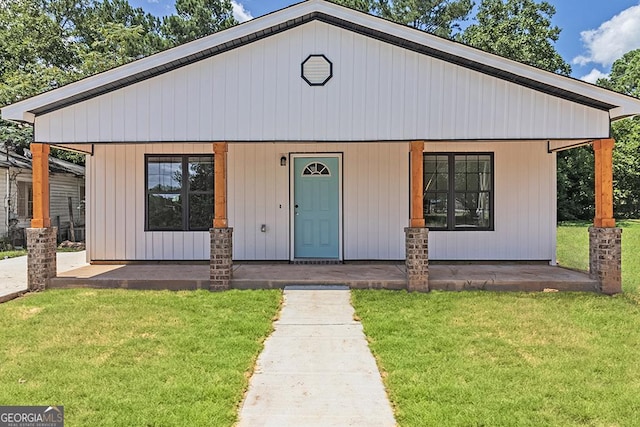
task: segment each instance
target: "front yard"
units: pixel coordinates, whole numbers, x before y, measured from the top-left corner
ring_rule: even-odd
[[[625,221],[623,225],[623,275],[626,294],[610,297],[592,294],[548,293],[434,292],[427,294],[386,291],[353,291],[352,300],[378,362],[400,426],[616,426],[637,425],[640,408],[640,369],[637,362],[640,342],[640,221]],[[251,371],[280,306],[280,291],[168,292],[79,289],[34,294],[0,305],[0,405],[64,405],[67,424],[83,426],[232,426]],[[581,269],[587,265],[586,224],[565,224],[559,228],[559,261],[564,265]]]
[[[236,412],[263,341],[272,329],[272,321],[279,308],[281,294],[277,291],[211,293],[207,291],[189,292],[147,292],[120,290],[53,290],[31,295],[0,305],[0,328],[2,339],[0,350],[0,405],[64,405],[66,425],[74,426],[231,426],[236,419]]]
[[[485,292],[410,294],[403,292],[353,291],[352,300],[380,367],[400,426],[637,426],[640,412],[640,368],[637,361],[640,341],[640,220],[619,222],[623,229],[623,285],[625,294],[612,297],[590,294],[526,293],[504,294]],[[588,268],[588,223],[561,224],[558,231],[558,257],[561,265],[581,269]]]

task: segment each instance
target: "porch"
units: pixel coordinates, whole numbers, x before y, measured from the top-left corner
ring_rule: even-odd
[[[547,290],[597,292],[598,280],[590,279],[587,273],[546,265],[507,263],[494,264],[432,264],[429,268],[429,289],[434,290],[473,290],[537,292]],[[234,265],[230,288],[244,289],[282,288],[289,285],[346,285],[353,289],[407,289],[407,278],[405,265],[400,263],[351,263],[332,265],[301,265],[278,263],[239,263]],[[61,273],[49,282],[49,288],[116,288],[158,290],[193,290],[210,288],[210,268],[208,264],[119,264],[115,265],[91,265]]]

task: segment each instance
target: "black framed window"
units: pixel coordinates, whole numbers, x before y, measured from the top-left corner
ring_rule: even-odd
[[[424,216],[427,227],[434,230],[494,230],[493,214],[494,189],[493,153],[425,153],[423,157],[424,167]]]
[[[212,225],[214,210],[214,161],[212,155],[146,155],[145,159],[146,181],[146,231],[197,231],[208,230]]]

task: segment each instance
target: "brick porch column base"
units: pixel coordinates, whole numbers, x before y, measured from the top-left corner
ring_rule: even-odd
[[[48,228],[27,228],[27,250],[28,291],[33,292],[45,290],[49,279],[56,277],[57,273],[56,258],[57,227],[50,227]]]
[[[233,228],[210,228],[211,242],[210,265],[210,291],[220,291],[229,290],[233,272],[232,251],[232,240]]]
[[[589,227],[589,270],[591,278],[599,281],[599,289],[602,293],[610,295],[622,292],[621,269],[621,245],[622,229],[618,228],[611,228]]]
[[[407,227],[405,231],[406,257],[405,261],[407,277],[407,290],[412,291],[429,292],[428,277],[428,228],[421,227],[417,228]]]

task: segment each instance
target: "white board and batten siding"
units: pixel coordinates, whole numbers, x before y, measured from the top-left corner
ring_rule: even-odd
[[[434,260],[544,260],[556,264],[556,154],[548,154],[546,142],[540,141],[535,142],[517,141],[518,142],[464,143],[425,143],[425,152],[494,152],[494,219],[495,227],[493,231],[429,231],[429,259]]]
[[[398,260],[404,258],[404,228],[409,222],[409,170],[408,143],[328,143],[296,144],[282,143],[230,144],[228,158],[229,223],[234,229],[234,260],[289,260],[290,254],[289,159],[286,167],[280,166],[280,158],[293,153],[343,153],[343,247],[345,260]],[[555,263],[555,154],[547,154],[546,143],[521,141],[482,143],[456,142],[432,142],[426,144],[425,152],[494,152],[495,231],[431,231],[429,241],[429,255],[431,260],[548,260]],[[145,211],[144,154],[206,154],[212,151],[212,144],[147,144],[138,145],[96,146],[95,156],[89,158],[88,208],[90,260],[196,260],[209,258],[209,232],[144,232]],[[266,232],[260,230],[264,223]]]
[[[343,163],[343,252],[345,260],[395,260],[404,259],[404,227],[407,223],[409,203],[408,185],[408,146],[404,143],[317,143],[309,144],[262,143],[258,144],[229,144],[229,216],[230,226],[234,227],[234,260],[290,260],[290,182],[289,178],[290,158],[286,167],[280,166],[280,157],[294,153],[342,153]],[[266,233],[260,232],[261,224],[266,224]]]
[[[404,259],[404,225],[408,216],[408,151],[405,143],[303,144],[262,144],[230,144],[228,159],[229,225],[234,228],[234,260],[288,260],[290,243],[289,220],[289,166],[280,167],[280,157],[290,153],[343,152],[344,187],[344,259]],[[145,232],[145,187],[144,154],[212,154],[212,144],[147,144],[132,145],[95,146],[95,156],[88,158],[88,226],[89,258],[94,261],[129,260],[200,260],[210,258],[210,237],[208,232]],[[266,224],[266,232],[261,232],[261,224]]]
[[[313,21],[166,73],[61,109],[35,117],[36,141],[71,144],[110,142],[238,141],[326,141],[463,140],[578,139],[605,138],[609,136],[609,113],[540,92],[318,21]],[[333,76],[324,87],[311,87],[301,77],[301,64],[310,54],[324,54],[333,64]]]
[[[145,170],[144,154],[213,154],[212,144],[148,144],[146,145],[96,145],[93,156],[87,156],[87,225],[88,259],[96,261],[127,260],[190,260],[207,259],[209,255],[210,236],[208,232],[145,232]]]

